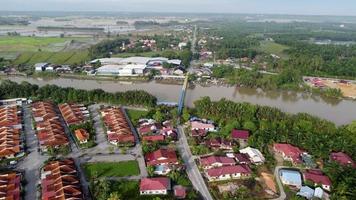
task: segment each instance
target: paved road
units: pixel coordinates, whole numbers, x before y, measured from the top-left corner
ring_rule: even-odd
[[[180,153],[186,166],[186,170],[188,174],[188,176],[192,183],[195,189],[201,193],[202,197],[206,200],[211,200],[213,199],[203,178],[195,162],[189,147],[186,136],[185,136],[183,127],[182,126],[178,126],[179,138],[179,142],[178,142]]]
[[[283,168],[287,168],[289,167],[281,166],[276,166],[274,173],[275,178],[277,182],[279,188],[280,196],[277,198],[272,200],[282,200],[286,199],[286,194],[284,190],[283,184],[281,182],[279,175],[279,170]]]
[[[32,118],[30,108],[30,106],[23,104],[24,127],[24,131],[26,138],[26,142],[28,154],[25,158],[18,163],[17,170],[25,171],[25,178],[27,182],[25,186],[26,193],[25,194],[25,199],[32,200],[36,199],[40,196],[37,195],[37,185],[39,182],[40,172],[40,168],[43,164],[49,157],[41,155],[37,150],[37,138],[34,131],[32,127]]]

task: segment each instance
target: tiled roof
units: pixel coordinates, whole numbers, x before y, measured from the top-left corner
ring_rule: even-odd
[[[53,200],[70,199],[74,199],[79,200],[84,199],[83,193],[81,189],[80,179],[79,179],[77,171],[73,159],[67,159],[59,161],[52,161],[45,165],[42,170],[41,179],[42,196],[42,200]]]
[[[247,175],[251,174],[251,169],[246,165],[236,165],[232,166],[224,166],[216,168],[209,169],[207,170],[207,174],[211,177],[218,177],[222,175],[226,175],[235,174],[239,173]]]
[[[200,161],[201,165],[204,166],[210,166],[216,163],[221,163],[223,165],[232,165],[236,163],[234,159],[222,156],[207,156],[209,157],[201,158]]]
[[[247,140],[249,137],[249,131],[245,130],[240,130],[234,129],[233,131],[232,129],[231,135],[233,139],[240,139]]]
[[[50,102],[36,102],[32,104],[33,115],[36,117],[43,118],[43,120],[42,121],[38,121],[36,125],[38,132],[37,131],[37,136],[41,145],[47,148],[48,147],[54,147],[58,146],[67,145],[69,144],[69,141],[65,132],[64,128],[58,118],[58,116],[55,110],[55,105]]]
[[[8,173],[1,173],[0,176],[0,199],[9,200],[20,200],[21,198],[21,176],[15,172],[10,172]]]
[[[121,109],[119,108],[106,108],[101,111],[101,113],[103,117],[104,123],[108,130],[108,140],[111,141],[116,141],[119,143],[128,143],[126,142],[134,143],[135,139],[128,122],[125,115]],[[126,140],[121,140],[121,138]]]
[[[291,157],[292,161],[297,163],[301,163],[301,159],[300,157],[303,152],[302,150],[297,147],[294,146],[290,144],[277,143],[275,144],[274,145],[274,149],[279,152],[284,153],[286,156]]]
[[[330,159],[339,163],[343,165],[350,165],[354,167],[356,167],[356,165],[350,156],[345,153],[341,152],[334,152],[330,154]]]
[[[152,165],[167,164],[176,164],[178,163],[177,156],[175,151],[171,149],[159,149],[159,150],[149,153],[146,154],[145,157],[147,165],[154,166]]]
[[[21,148],[20,147],[21,140],[20,139],[20,130],[7,127],[1,127],[0,130],[0,158],[14,155],[20,152]]]
[[[200,122],[198,121],[195,121],[191,122],[191,127],[192,131],[194,129],[214,129],[215,127],[213,124]]]
[[[77,129],[76,131],[75,129],[75,134],[76,138],[80,141],[88,140],[90,135],[89,134],[85,129]]]
[[[58,106],[61,113],[64,119],[68,125],[77,125],[85,122],[87,119],[84,114],[83,111],[84,111],[88,110],[83,105],[79,104],[73,104],[66,103],[62,104],[59,104]]]
[[[165,140],[165,136],[163,135],[154,135],[150,136],[143,136],[142,139],[144,141],[152,142],[159,141],[163,141]]]
[[[170,190],[170,179],[168,178],[161,177],[159,178],[145,178],[141,179],[140,186],[140,191],[155,190]]]
[[[331,186],[331,182],[328,176],[324,175],[320,170],[307,170],[304,174],[305,179],[313,182],[319,184]]]

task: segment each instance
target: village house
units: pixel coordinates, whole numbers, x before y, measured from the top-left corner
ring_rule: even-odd
[[[76,167],[73,159],[64,159],[66,160],[52,161],[48,163],[42,168],[41,173],[41,180],[42,200],[50,200],[59,198],[68,199],[75,199],[80,200],[84,199],[84,194],[83,196],[82,188]]]
[[[145,178],[141,179],[140,186],[140,194],[143,195],[166,195],[171,188],[171,183],[169,178],[161,177],[157,178]]]
[[[204,170],[208,169],[225,166],[231,166],[236,164],[236,162],[234,159],[222,156],[210,156],[206,157],[200,158],[200,164]]]
[[[240,147],[244,147],[248,144],[247,143],[249,136],[249,131],[245,130],[241,130],[233,129],[231,133],[231,137],[233,140],[237,140],[239,142],[240,146]]]
[[[234,154],[234,157],[239,164],[251,164],[250,156],[248,154],[242,153],[238,153]]]
[[[294,146],[290,144],[279,143],[275,143],[277,144],[274,144],[273,148],[275,152],[281,154],[284,160],[290,161],[294,164],[301,164],[302,162],[301,156],[304,151],[303,151],[297,147]]]
[[[7,173],[0,173],[0,199],[5,200],[21,200],[21,174],[16,172],[9,172]]]
[[[338,163],[342,165],[347,165],[351,166],[355,168],[356,166],[355,162],[354,162],[350,156],[345,153],[341,152],[332,152],[330,155],[330,160]]]
[[[213,138],[211,139],[210,139],[205,142],[206,146],[212,149],[228,150],[232,150],[233,149],[232,144],[233,143],[229,140],[224,139],[220,138]]]
[[[171,149],[160,149],[153,152],[145,154],[145,158],[147,166],[167,165],[178,165],[178,161],[177,156],[175,150]]]
[[[315,184],[315,186],[320,185],[321,185],[324,190],[329,191],[331,190],[331,182],[328,176],[324,175],[322,171],[314,169],[315,170],[308,170],[303,174],[304,178],[305,181],[309,181]]]
[[[84,144],[87,143],[90,137],[90,134],[84,129],[79,129],[75,130],[75,136],[79,142],[80,144]]]
[[[208,132],[212,132],[216,131],[214,124],[210,123],[206,123],[199,121],[192,121],[191,124],[191,130],[203,130]]]
[[[247,154],[251,162],[252,163],[257,165],[262,164],[265,162],[265,159],[262,153],[257,149],[249,147],[247,147],[238,151],[242,154]]]
[[[186,188],[180,185],[177,185],[173,187],[174,194],[175,198],[180,199],[185,199],[186,197],[186,192],[187,194],[186,189]]]
[[[207,177],[208,181],[220,181],[234,179],[238,179],[250,176],[252,172],[250,168],[246,165],[235,165],[233,166],[224,166],[216,168],[212,168],[205,171],[205,176]]]

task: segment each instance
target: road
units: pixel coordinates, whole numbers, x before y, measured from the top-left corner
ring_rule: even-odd
[[[281,182],[279,175],[279,170],[284,168],[288,168],[289,167],[281,166],[276,166],[274,173],[275,178],[277,182],[277,184],[279,188],[280,196],[278,198],[272,199],[275,200],[282,200],[286,199],[286,194],[284,190],[283,184]]]
[[[49,157],[41,155],[37,148],[38,146],[37,142],[37,138],[34,131],[32,127],[32,118],[30,108],[30,106],[24,104],[23,107],[24,126],[24,130],[26,141],[28,155],[22,160],[18,164],[16,169],[20,171],[25,171],[25,178],[27,182],[25,186],[26,189],[25,198],[29,200],[37,199],[40,196],[37,192],[37,184],[39,181],[40,173],[40,169],[43,164]]]
[[[213,199],[203,178],[195,162],[188,144],[187,139],[182,126],[178,126],[179,138],[179,142],[178,142],[180,153],[184,162],[186,166],[186,171],[188,175],[188,176],[192,183],[195,189],[200,192],[200,193],[205,200],[211,200]]]
[[[193,33],[193,37],[191,41],[191,51],[193,54],[197,53],[196,50],[197,33],[197,25],[195,25],[194,28]]]

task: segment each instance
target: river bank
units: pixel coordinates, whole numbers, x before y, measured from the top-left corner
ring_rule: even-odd
[[[305,112],[333,122],[338,125],[347,124],[356,119],[356,102],[351,100],[345,100],[323,97],[319,95],[308,94],[303,92],[283,91],[264,91],[259,89],[225,86],[213,86],[205,87],[198,85],[187,90],[185,104],[190,107],[194,106],[193,102],[207,95],[213,100],[219,100],[223,98],[237,102],[248,102],[255,104],[277,107],[283,111],[293,113]],[[109,80],[85,80],[66,78],[58,78],[50,79],[27,77],[11,76],[9,77],[2,77],[2,79],[8,79],[20,83],[24,81],[41,86],[48,84],[52,84],[64,87],[71,87],[88,90],[95,89],[102,89],[108,92],[120,92],[130,90],[143,90],[148,92],[157,97],[158,101],[171,102],[178,102],[181,90],[181,85],[162,84],[151,81],[152,82],[107,81]]]

